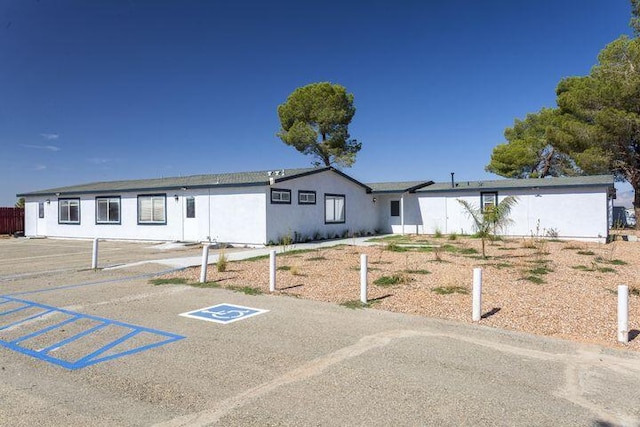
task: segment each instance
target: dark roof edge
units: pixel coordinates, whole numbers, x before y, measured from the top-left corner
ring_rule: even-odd
[[[564,184],[540,186],[533,185],[511,186],[487,186],[463,187],[436,189],[431,190],[427,189],[423,190],[424,193],[431,192],[435,193],[446,192],[482,191],[508,190],[527,189],[537,189],[539,190],[549,188],[565,188],[588,187],[607,187],[611,188],[615,186],[613,181],[610,183],[606,183],[602,182],[598,183],[588,183]]]
[[[178,186],[148,187],[143,187],[120,189],[94,190],[69,191],[37,192],[17,194],[17,197],[31,197],[46,196],[67,195],[96,194],[121,193],[130,192],[163,192],[169,190],[181,190],[185,187],[183,184]],[[264,182],[245,183],[223,184],[203,184],[187,186],[188,189],[217,188],[240,187],[263,186],[268,186],[270,182],[266,181]]]
[[[332,166],[325,166],[327,167],[320,168],[297,174],[274,180],[276,183],[288,180],[310,175],[327,171],[332,171],[336,173],[346,179],[364,188],[367,193],[371,193],[372,189],[368,186],[364,184],[350,176],[344,173]]]

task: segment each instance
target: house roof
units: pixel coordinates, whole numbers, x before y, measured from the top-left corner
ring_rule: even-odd
[[[469,190],[479,190],[484,191],[531,188],[529,189],[546,188],[600,186],[608,186],[613,187],[615,178],[611,175],[595,175],[591,176],[562,177],[546,178],[514,179],[487,180],[485,181],[456,181],[453,188],[451,182],[441,182],[416,190],[419,192],[445,192]]]
[[[182,189],[222,187],[235,187],[269,185],[272,177],[275,184],[276,183],[326,171],[332,171],[363,187],[368,192],[372,191],[369,187],[332,167],[283,169],[233,173],[214,174],[148,179],[96,182],[71,186],[60,187],[20,194],[17,197],[32,196],[45,196],[71,194],[110,193],[129,191],[156,191]]]
[[[365,184],[370,187],[373,193],[395,193],[414,192],[419,189],[429,185],[433,184],[433,181],[406,181],[402,182],[393,182],[371,183]]]

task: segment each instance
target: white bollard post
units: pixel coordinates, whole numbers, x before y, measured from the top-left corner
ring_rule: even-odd
[[[276,252],[275,250],[271,250],[269,254],[270,266],[270,279],[269,286],[270,292],[274,292],[276,288]]]
[[[367,254],[361,254],[360,278],[361,289],[360,294],[360,300],[363,304],[367,304]]]
[[[628,328],[629,294],[629,289],[627,285],[618,285],[618,304],[617,308],[618,322],[618,341],[622,343],[628,343],[629,336],[628,335]]]
[[[200,283],[205,283],[207,280],[208,254],[209,256],[209,244],[204,244],[203,247],[201,266],[200,281]]]
[[[98,240],[96,237],[93,241],[92,260],[92,269],[97,269],[98,267]]]
[[[473,286],[472,295],[473,299],[472,304],[472,321],[480,321],[481,317],[481,305],[482,283],[482,268],[474,268],[473,273]]]

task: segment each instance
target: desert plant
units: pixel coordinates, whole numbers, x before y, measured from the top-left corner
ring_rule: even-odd
[[[443,236],[443,235],[442,231],[438,228],[436,228],[434,232],[434,238],[442,238]]]
[[[463,207],[468,215],[473,221],[477,237],[481,239],[482,243],[482,256],[486,259],[486,252],[485,250],[486,240],[493,236],[511,222],[509,216],[512,208],[517,202],[516,196],[508,196],[495,206],[485,209],[473,205],[465,200],[457,199]]]
[[[449,240],[453,241],[457,240],[458,235],[454,231],[454,233],[449,234],[448,239]]]
[[[220,248],[217,264],[216,262],[216,267],[218,272],[225,272],[227,268],[228,260],[228,259],[225,253],[225,249],[224,246]]]
[[[467,294],[470,292],[465,287],[459,286],[442,286],[433,288],[432,287],[432,291],[437,294],[441,295],[445,295],[457,293],[462,294]]]

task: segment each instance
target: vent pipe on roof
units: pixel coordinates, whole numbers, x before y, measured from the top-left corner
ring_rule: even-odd
[[[451,187],[454,188],[455,188],[454,174],[456,173],[452,172],[451,173]]]

